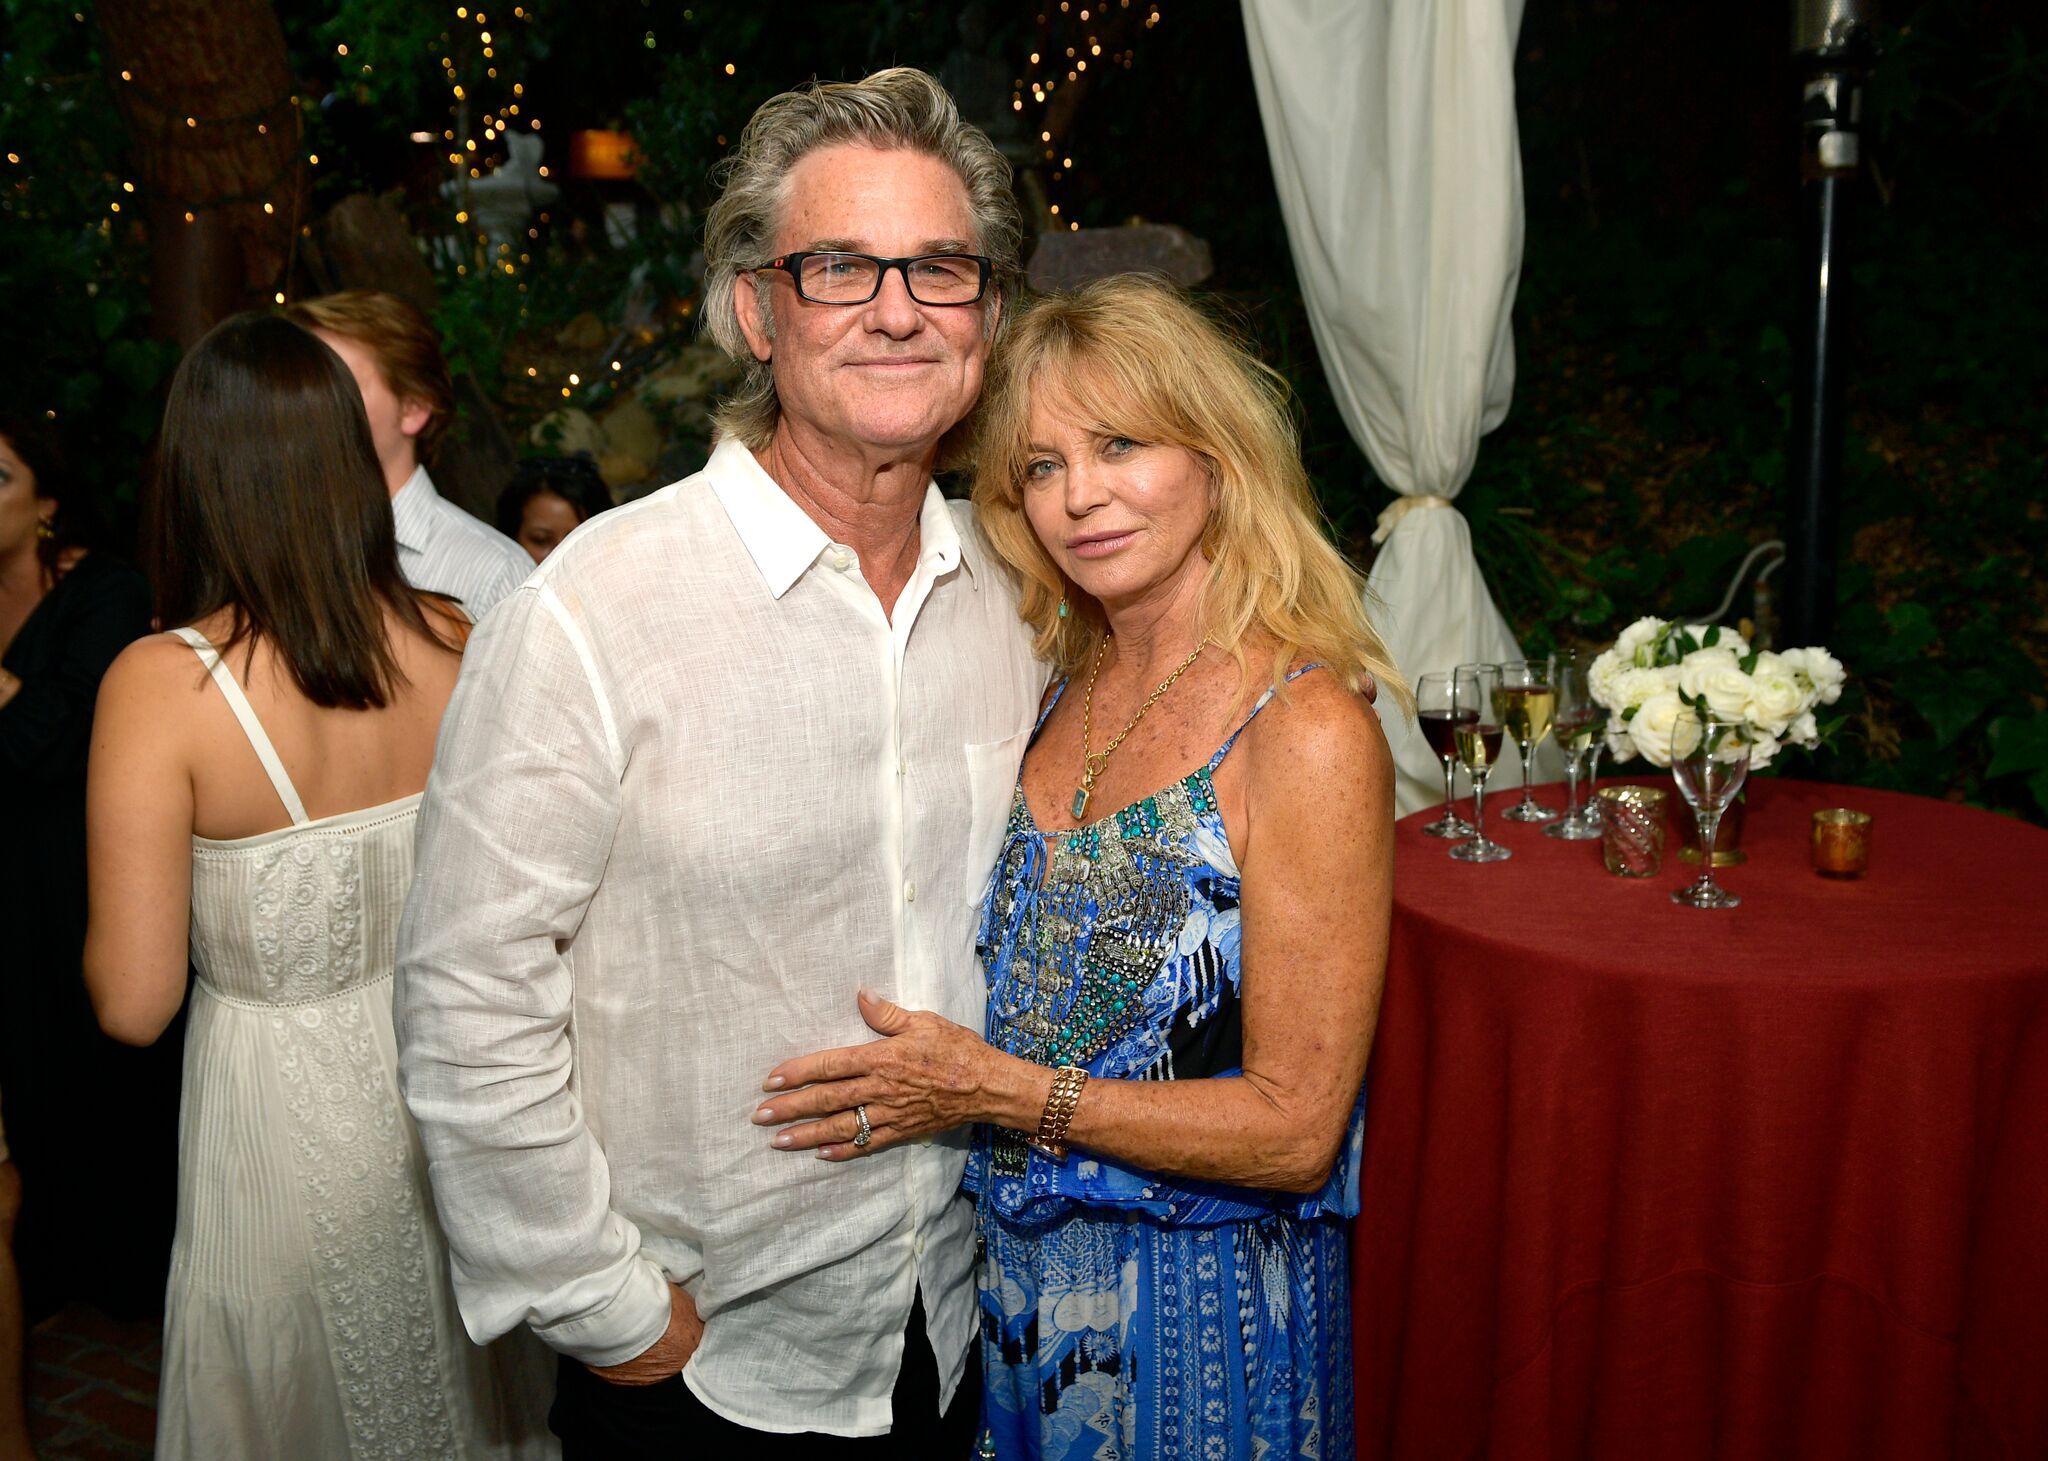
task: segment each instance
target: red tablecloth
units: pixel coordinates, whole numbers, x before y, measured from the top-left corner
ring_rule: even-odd
[[[2048,831],[1923,798],[1763,779],[1753,782],[1742,842],[1752,861],[1720,873],[1743,906],[1713,913],[1672,905],[1667,894],[1696,871],[1669,858],[1661,877],[1635,882],[1607,875],[1596,842],[1564,843],[1493,815],[1510,797],[1489,798],[1489,832],[1515,852],[1511,862],[1454,863],[1418,813],[1400,823],[1390,970],[1371,1068],[1355,1277],[1359,1458],[1861,1461],[2048,1457],[2048,946],[2043,939]],[[1875,813],[1872,870],[1861,882],[1833,882],[1809,871],[1810,812],[1834,804]]]

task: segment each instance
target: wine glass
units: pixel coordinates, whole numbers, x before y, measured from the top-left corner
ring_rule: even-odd
[[[1459,674],[1470,669],[1475,689],[1472,720],[1454,723],[1453,738],[1459,760],[1467,769],[1474,791],[1473,839],[1453,846],[1449,851],[1451,858],[1472,862],[1497,862],[1511,857],[1510,849],[1488,840],[1483,831],[1483,799],[1486,779],[1498,760],[1504,735],[1499,688],[1502,667],[1493,665],[1459,666]]]
[[[1567,840],[1588,840],[1600,837],[1600,817],[1590,799],[1582,806],[1579,794],[1579,779],[1588,762],[1597,762],[1609,712],[1590,692],[1585,659],[1575,651],[1560,651],[1555,657],[1557,708],[1551,731],[1564,755],[1568,787],[1568,811],[1562,820],[1543,829],[1546,836]]]
[[[1696,812],[1703,854],[1700,876],[1694,883],[1671,894],[1674,902],[1705,909],[1734,908],[1741,900],[1715,883],[1713,873],[1714,845],[1723,811],[1745,783],[1751,756],[1751,732],[1746,722],[1722,720],[1709,715],[1682,714],[1672,727],[1671,766],[1679,790]]]
[[[1444,816],[1422,829],[1429,835],[1444,838],[1470,838],[1478,829],[1458,815],[1454,800],[1454,769],[1457,758],[1454,729],[1457,724],[1476,721],[1476,681],[1469,666],[1449,671],[1426,673],[1419,678],[1416,690],[1417,720],[1426,741],[1443,762],[1445,782]]]
[[[1523,822],[1548,822],[1560,814],[1535,802],[1530,777],[1533,749],[1550,731],[1557,700],[1552,660],[1547,657],[1508,663],[1500,666],[1499,694],[1502,723],[1521,753],[1522,800],[1501,814],[1505,819]]]

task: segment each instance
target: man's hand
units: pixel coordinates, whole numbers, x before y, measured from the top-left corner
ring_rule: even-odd
[[[704,1328],[690,1296],[680,1286],[670,1283],[670,1315],[667,1329],[654,1345],[632,1360],[610,1367],[588,1366],[594,1374],[611,1383],[626,1386],[652,1385],[671,1378],[684,1368],[701,1342]]]

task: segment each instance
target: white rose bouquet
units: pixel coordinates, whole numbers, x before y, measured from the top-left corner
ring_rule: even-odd
[[[1610,710],[1608,749],[1618,762],[1640,754],[1658,768],[1670,765],[1673,737],[1704,714],[1748,724],[1752,739],[1751,768],[1767,766],[1782,747],[1812,748],[1820,739],[1814,708],[1838,701],[1846,676],[1842,665],[1823,648],[1812,647],[1776,652],[1752,649],[1740,635],[1721,626],[1693,625],[1647,617],[1633,623],[1588,666],[1588,684],[1592,695]]]

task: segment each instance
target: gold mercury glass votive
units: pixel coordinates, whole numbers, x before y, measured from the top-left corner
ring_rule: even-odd
[[[1871,814],[1844,808],[1832,808],[1814,811],[1811,842],[1813,867],[1824,876],[1846,879],[1860,877],[1867,870],[1872,826]]]
[[[1601,787],[1596,794],[1600,802],[1602,855],[1608,872],[1626,878],[1651,878],[1661,871],[1665,836],[1667,791],[1663,788],[1627,785]]]

